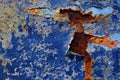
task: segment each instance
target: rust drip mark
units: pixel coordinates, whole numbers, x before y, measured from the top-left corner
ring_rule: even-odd
[[[24,32],[27,28],[27,24],[26,23],[23,27],[22,25],[22,29]]]
[[[105,17],[105,16],[101,14],[102,15],[96,16],[92,16],[92,12],[89,12],[85,13],[87,12],[82,12],[79,10],[73,10],[70,8],[66,8],[68,9],[60,9],[60,10],[59,14],[58,12],[59,16],[58,15],[55,17],[59,17],[61,15],[67,15],[71,23],[71,28],[76,28],[76,31],[79,32],[83,32],[84,31],[84,27],[83,27],[85,23],[87,23],[96,22]],[[62,17],[61,16],[61,18],[62,18]]]
[[[86,76],[85,79],[88,80],[92,80],[92,77],[90,76],[92,68],[91,69],[92,63],[92,59],[88,52],[85,50],[87,49],[89,40],[94,36],[86,34],[83,32],[80,33],[76,32],[74,34],[74,38],[71,43],[70,46],[69,51],[74,52],[80,55],[83,55],[85,57],[84,60],[86,73],[85,76]]]
[[[84,60],[86,73],[85,74],[85,80],[92,80],[92,75],[91,77],[92,69],[93,68],[91,68],[93,64],[93,60],[91,56],[90,55],[86,50],[88,47],[88,43],[91,42],[98,44],[108,46],[106,47],[112,48],[117,47],[118,44],[120,44],[120,42],[116,41],[110,41],[110,40],[109,36],[101,37],[96,36],[89,34],[85,34],[84,32],[78,33],[80,32],[75,32],[74,34],[74,38],[71,43],[70,46],[69,51],[74,52],[80,55],[83,55],[85,57]]]

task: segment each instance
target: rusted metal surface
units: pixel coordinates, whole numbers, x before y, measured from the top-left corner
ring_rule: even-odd
[[[118,44],[120,44],[120,42],[116,41],[110,41],[109,36],[101,37],[96,36],[89,34],[85,34],[84,32],[78,33],[80,32],[75,32],[74,34],[74,38],[71,43],[70,46],[69,51],[74,52],[85,57],[84,60],[85,68],[86,72],[85,76],[85,80],[92,80],[92,75],[91,77],[92,69],[93,68],[91,68],[93,64],[93,60],[91,56],[90,55],[86,50],[88,46],[88,43],[91,42],[102,45],[104,45],[110,48],[114,48],[117,47]]]
[[[101,37],[90,34],[86,34],[84,31],[84,25],[87,23],[92,23],[92,22],[96,23],[100,20],[105,18],[107,16],[102,14],[96,15],[94,15],[93,12],[83,12],[80,7],[76,10],[74,10],[69,7],[66,8],[59,8],[59,10],[53,13],[49,13],[50,11],[47,12],[52,15],[49,16],[53,18],[54,18],[55,21],[65,21],[63,22],[67,21],[71,23],[71,29],[75,29],[75,32],[74,33],[72,43],[71,41],[69,51],[74,52],[80,55],[83,55],[85,57],[84,60],[85,69],[86,71],[85,76],[85,80],[92,80],[92,75],[91,77],[92,70],[93,60],[89,53],[88,53],[86,49],[88,48],[88,43],[95,43],[101,45],[107,46],[109,48],[113,48],[117,47],[118,44],[120,44],[120,42],[116,41],[110,41],[110,40],[109,36],[107,36]],[[34,15],[40,15],[42,11],[42,8],[41,10],[39,9],[29,9],[31,10],[27,10],[23,11]],[[76,1],[78,0],[74,0],[72,1]]]
[[[83,25],[87,22],[91,22],[95,19],[94,18],[91,14],[92,13],[84,14],[79,11],[75,11],[71,9],[62,9],[64,10],[60,9],[60,14],[67,14],[69,17],[70,22],[71,20],[71,24],[73,28],[76,27],[77,27],[77,31],[82,32],[83,30]]]

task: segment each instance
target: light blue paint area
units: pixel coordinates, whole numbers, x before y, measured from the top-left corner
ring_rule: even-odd
[[[102,47],[106,50],[111,50],[113,49],[109,48],[106,46],[93,43],[88,43],[88,47],[86,51],[89,53],[91,53],[95,51],[96,49],[94,48],[99,46]]]
[[[114,40],[120,41],[120,34],[116,33],[111,35],[110,36],[110,40],[112,41],[116,41]]]
[[[99,45],[102,47],[106,50],[112,50],[114,48],[108,48],[107,46]],[[120,48],[120,44],[118,45],[117,46],[116,48]]]
[[[81,2],[80,1],[76,1],[75,4],[80,6]]]
[[[111,14],[113,12],[113,8],[109,7],[106,7],[102,9],[97,8],[93,7],[89,8],[86,12],[93,12],[93,14],[98,16],[99,15],[101,14],[105,16]]]
[[[89,43],[88,45],[87,52],[94,52],[95,51],[95,47],[99,47],[98,46],[102,47],[106,50],[112,50],[112,48],[108,48],[107,46],[102,45],[93,43]]]
[[[120,48],[120,44],[116,47]]]
[[[77,6],[68,6],[73,10],[78,10],[80,8]]]
[[[101,45],[97,44],[102,47],[106,50],[112,50],[112,48],[108,48],[107,46]]]
[[[95,44],[93,43],[88,43],[88,48],[85,50],[89,53],[91,53],[95,51],[95,47],[94,49]]]

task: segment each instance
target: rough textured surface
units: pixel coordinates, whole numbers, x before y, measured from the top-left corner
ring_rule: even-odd
[[[83,56],[73,55],[74,54],[69,54],[69,56],[65,56],[66,51],[68,51],[68,47],[72,40],[74,31],[70,29],[71,23],[62,21],[64,22],[55,21],[54,18],[53,16],[48,16],[50,15],[58,8],[65,8],[68,6],[74,6],[73,9],[75,9],[75,8],[74,4],[82,7],[82,11],[88,11],[93,8],[91,7],[97,7],[103,13],[106,7],[111,7],[114,11],[109,15],[102,19],[96,23],[86,23],[84,26],[85,30],[85,34],[91,34],[99,37],[110,36],[110,40],[113,41],[117,40],[120,41],[120,38],[117,37],[120,36],[120,26],[119,28],[120,22],[120,4],[119,0],[98,0],[97,2],[94,0],[79,0],[75,1],[69,0],[59,0],[61,1],[55,0],[4,0],[0,0],[0,42],[0,76],[0,80],[55,80],[84,80],[85,76],[85,72],[86,72],[83,61],[84,60]],[[106,45],[95,44],[99,40],[96,40],[95,43],[88,43],[88,45],[87,52],[91,54],[88,54],[94,59],[93,66],[92,64],[93,73],[91,74],[94,79],[103,80],[119,80],[120,72],[120,68],[119,70],[120,64],[120,59],[119,61],[120,55],[119,56],[120,50],[120,45],[116,46],[116,48],[111,48],[104,46]],[[40,7],[42,7],[42,9],[46,8],[48,10],[47,13],[51,12],[50,13],[49,15],[45,16],[46,14],[42,16],[29,14],[28,13],[24,13],[24,10],[35,9]]]

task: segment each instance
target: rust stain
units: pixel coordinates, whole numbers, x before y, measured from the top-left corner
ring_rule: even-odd
[[[120,42],[116,40],[114,41],[110,41],[110,37],[108,36],[101,37],[95,36],[91,38],[90,41],[94,43],[106,46],[109,48],[113,48],[117,47],[118,44],[120,44]]]
[[[87,45],[89,41],[93,36],[91,35],[86,34],[83,32],[80,33],[76,32],[74,34],[74,38],[71,43],[70,46],[69,50],[73,52],[75,52],[81,55],[84,55],[82,54],[86,55],[87,54],[86,50],[88,46]]]
[[[116,41],[110,41],[110,37],[108,36],[101,37],[92,35],[93,34],[88,34],[84,33],[84,24],[87,23],[95,22],[96,23],[100,20],[105,18],[107,16],[105,16],[101,14],[98,16],[93,16],[93,13],[91,12],[83,12],[82,13],[81,8],[78,10],[72,10],[72,9],[68,7],[69,8],[61,9],[60,7],[59,12],[55,13],[53,13],[54,16],[52,17],[58,19],[59,22],[59,19],[64,20],[64,18],[66,22],[66,20],[70,22],[71,22],[71,28],[77,30],[74,33],[74,38],[71,43],[70,46],[69,51],[74,52],[80,55],[83,55],[85,57],[84,60],[85,69],[86,71],[85,76],[85,80],[92,80],[92,75],[91,77],[92,70],[93,60],[89,53],[85,50],[88,48],[88,43],[90,42],[106,46],[109,48],[115,48],[119,43],[120,45],[120,42]],[[41,11],[41,10],[37,8],[32,8],[34,9],[26,10],[22,11],[25,12],[35,15],[40,15]],[[27,29],[26,28],[26,24],[24,27],[23,25],[23,30]],[[76,1],[78,0],[74,0],[72,1]]]
[[[22,29],[24,32],[27,28],[27,24],[26,23],[23,27],[22,25]]]
[[[40,15],[41,11],[39,8],[31,8],[33,9],[23,10],[23,12],[28,13],[34,15]]]
[[[101,14],[98,16],[92,16],[92,12],[87,12],[89,13],[82,12],[79,10],[73,10],[70,8],[66,8],[68,9],[60,9],[59,15],[58,15],[55,17],[62,15],[67,15],[69,19],[69,20],[71,23],[71,27],[76,29],[76,30],[74,34],[74,38],[71,43],[70,46],[69,51],[74,52],[80,55],[83,55],[85,57],[84,60],[86,73],[85,74],[85,80],[92,80],[92,75],[91,77],[92,70],[93,60],[89,53],[86,50],[88,46],[89,41],[90,42],[106,46],[110,48],[118,47],[117,46],[119,43],[120,45],[120,42],[116,41],[110,41],[110,40],[109,36],[100,37],[89,34],[85,34],[84,31],[84,24],[87,23],[95,22],[95,23],[99,21],[101,19],[105,18],[105,16]],[[65,16],[61,16],[60,18],[64,17]]]
[[[76,31],[79,32],[83,32],[84,31],[84,27],[83,27],[85,23],[97,22],[101,19],[105,17],[105,16],[101,14],[102,15],[96,16],[92,16],[92,12],[89,12],[85,13],[87,12],[82,12],[79,10],[72,10],[71,8],[68,8],[64,9],[60,9],[59,13],[60,14],[55,17],[59,17],[61,15],[67,15],[71,23],[71,28],[76,28]],[[65,16],[61,17],[63,16],[60,17],[62,18]]]
[[[86,50],[88,46],[88,43],[91,38],[92,37],[94,36],[86,34],[83,32],[80,33],[76,32],[74,34],[74,38],[71,43],[70,46],[69,51],[74,52],[80,55],[83,55],[85,57],[84,59],[86,74],[85,73],[85,77],[86,75],[85,80],[92,80],[92,77],[90,76],[92,68],[91,69],[92,63],[92,59],[90,55]]]
[[[62,21],[60,20],[65,21],[71,22],[70,21],[67,14],[64,14],[56,13],[54,14],[55,18],[55,21]]]
[[[88,43],[91,42],[102,45],[106,46],[110,48],[114,48],[117,47],[118,44],[120,44],[120,42],[116,41],[110,41],[110,40],[109,36],[101,37],[96,36],[89,34],[85,34],[84,32],[78,33],[80,32],[75,32],[74,34],[74,38],[71,43],[70,46],[69,51],[74,52],[80,55],[83,55],[85,57],[84,60],[86,73],[85,74],[85,80],[92,80],[92,75],[91,77],[92,69],[93,68],[91,68],[93,64],[93,60],[91,56],[90,55],[86,50],[88,47]]]

